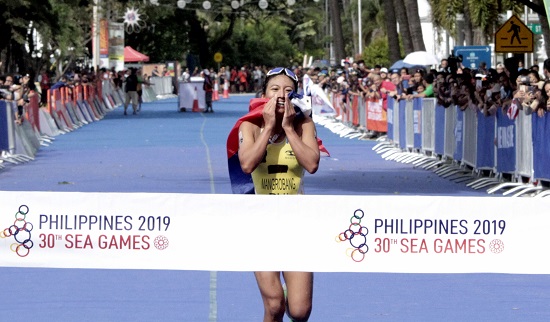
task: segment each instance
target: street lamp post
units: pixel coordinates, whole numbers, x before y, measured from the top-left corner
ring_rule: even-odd
[[[360,57],[362,54],[362,27],[361,10],[362,12],[361,5],[361,0],[358,0],[358,49]]]

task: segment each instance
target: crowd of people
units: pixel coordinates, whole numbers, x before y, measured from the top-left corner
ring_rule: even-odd
[[[478,108],[486,115],[494,115],[498,108],[524,110],[526,114],[535,113],[541,116],[550,109],[550,81],[548,77],[550,62],[544,61],[544,70],[541,74],[537,63],[529,68],[524,67],[522,61],[512,58],[505,59],[503,63],[497,63],[494,68],[488,68],[483,61],[477,69],[466,68],[457,57],[451,56],[447,59],[443,59],[437,68],[430,69],[422,66],[389,70],[385,67],[378,65],[370,67],[361,60],[356,61],[344,60],[339,66],[306,67],[294,66],[290,69],[298,76],[298,91],[303,90],[302,79],[306,75],[328,93],[339,93],[342,107],[347,108],[353,95],[358,96],[366,100],[381,100],[386,110],[388,99],[405,100],[416,98],[435,97],[438,104],[445,107],[456,105],[463,109],[470,107]],[[150,76],[142,73],[141,69],[130,69],[122,71],[102,68],[95,71],[91,69],[76,69],[68,72],[53,83],[54,76],[43,69],[37,76],[12,74],[0,76],[0,99],[16,100],[18,108],[18,123],[30,96],[40,95],[42,105],[46,104],[46,90],[65,86],[72,87],[96,82],[98,79],[111,81],[114,88],[125,88],[127,78],[135,71],[138,81],[136,89],[138,100],[137,105],[134,96],[129,94],[126,108],[130,102],[138,113],[141,105],[140,93],[142,84],[147,84]],[[209,88],[222,92],[226,83],[228,93],[260,93],[270,67],[251,64],[240,67],[222,66],[219,70],[194,68],[192,72],[184,66],[179,81],[188,81],[194,76],[208,78]],[[161,76],[162,72],[154,68],[151,76]],[[384,133],[370,133],[376,135]]]
[[[9,74],[0,76],[0,99],[7,100],[12,100],[16,102],[18,110],[16,116],[16,122],[21,123],[25,105],[30,102],[30,98],[36,95],[40,96],[40,102],[41,106],[46,106],[47,102],[47,91],[58,89],[65,87],[71,91],[78,86],[86,86],[95,84],[99,81],[109,81],[115,90],[122,89],[126,92],[124,115],[128,107],[131,103],[133,110],[133,114],[137,114],[141,108],[142,85],[150,85],[149,81],[150,77],[146,74],[142,74],[141,69],[135,68],[130,68],[120,71],[116,71],[114,67],[110,69],[101,68],[96,71],[90,68],[69,70],[56,81],[51,81],[56,78],[52,73],[46,70],[42,70],[36,77],[32,75]]]
[[[535,113],[541,116],[550,109],[550,80],[549,76],[550,60],[545,60],[542,74],[537,64],[525,69],[522,61],[512,57],[496,64],[495,68],[488,68],[486,62],[481,62],[477,69],[466,68],[459,57],[450,56],[449,58],[443,59],[437,67],[432,69],[421,66],[388,70],[388,68],[378,65],[368,67],[363,60],[356,61],[344,60],[340,66],[305,68],[301,66],[293,66],[292,71],[297,75],[299,91],[303,90],[302,79],[307,74],[311,81],[322,87],[326,93],[338,93],[344,109],[348,107],[353,95],[361,97],[365,100],[382,100],[383,109],[387,109],[388,99],[403,100],[434,97],[439,105],[446,107],[453,105],[459,106],[463,110],[469,107],[479,109],[486,115],[495,115],[497,108],[521,110],[528,114]],[[242,67],[222,67],[216,72],[212,67],[209,71],[210,78],[220,84],[219,92],[228,79],[229,93],[257,93],[261,90],[268,68],[264,66],[247,65]],[[373,137],[384,133],[366,133]],[[195,71],[196,76],[201,76],[201,71]]]

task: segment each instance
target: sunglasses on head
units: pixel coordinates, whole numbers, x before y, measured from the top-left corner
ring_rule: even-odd
[[[290,69],[282,67],[276,67],[267,72],[266,76],[270,76],[279,75],[284,73],[286,76],[290,77],[293,81],[298,82],[298,79],[296,75]]]

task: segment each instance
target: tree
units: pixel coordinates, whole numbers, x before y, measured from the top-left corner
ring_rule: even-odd
[[[0,51],[0,58],[3,63],[1,67],[1,72],[16,72],[16,66],[27,66],[29,62],[31,54],[36,48],[33,31],[43,26],[51,26],[58,29],[57,18],[52,12],[52,7],[48,1],[32,0],[23,0],[19,1],[4,1],[0,2],[0,10],[2,17],[0,20]],[[31,47],[26,49],[25,44]],[[26,72],[26,69],[21,72]]]
[[[541,25],[541,29],[543,34],[545,47],[545,51],[550,54],[550,29],[549,25],[548,20],[544,11],[544,4],[542,0],[533,0],[533,2],[536,6],[541,7],[542,7],[542,14],[541,12],[537,12]]]
[[[394,62],[400,59],[401,57],[399,40],[399,36],[397,30],[397,23],[393,6],[391,1],[383,1],[384,7],[383,6],[385,17],[386,25],[386,29],[388,44],[388,57],[390,58],[390,62]]]
[[[344,42],[343,41],[344,38],[342,30],[341,19],[341,13],[339,4],[337,0],[329,0],[330,14],[333,32],[333,38],[334,54],[336,62],[338,63],[345,58]]]
[[[516,1],[510,0],[429,0],[428,1],[432,9],[432,20],[435,26],[443,28],[459,41],[463,39],[466,45],[472,45],[475,43],[486,43],[493,40],[494,33],[501,24],[500,15],[504,14],[507,10],[511,9],[518,14],[523,11],[522,6]],[[456,20],[459,13],[463,18],[463,26]],[[474,36],[477,29],[479,35],[477,41]]]
[[[395,11],[396,17],[400,27],[399,30],[403,43],[405,54],[410,53],[414,51],[414,46],[412,40],[412,38],[409,27],[409,23],[405,7],[404,0],[393,0],[393,7]]]
[[[385,37],[380,37],[373,40],[365,49],[363,53],[363,58],[367,66],[373,66],[378,65],[385,66],[389,67],[395,61],[391,61],[388,55],[388,39]]]
[[[418,5],[417,0],[404,0],[407,16],[408,22],[408,26],[411,36],[414,51],[426,51],[424,42],[419,14],[418,9]]]

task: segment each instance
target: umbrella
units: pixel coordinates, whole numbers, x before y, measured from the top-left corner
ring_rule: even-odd
[[[392,64],[392,66],[388,69],[390,70],[394,70],[404,68],[412,68],[419,65],[414,65],[406,63],[402,60],[399,60]]]
[[[404,58],[403,62],[406,63],[414,65],[420,65],[425,66],[432,65],[436,65],[439,63],[436,57],[433,55],[425,51],[417,51],[409,54]]]

